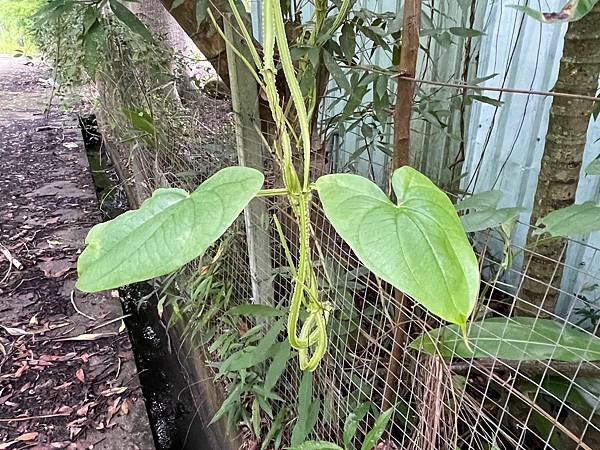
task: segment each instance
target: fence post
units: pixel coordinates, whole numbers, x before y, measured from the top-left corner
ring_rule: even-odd
[[[249,69],[231,47],[232,45],[245,58],[251,62],[252,58],[233,15],[227,15],[223,21],[224,30],[228,41],[227,54],[231,96],[235,123],[236,145],[239,164],[257,169],[264,173],[264,159],[262,137],[260,133],[260,124],[258,86]],[[273,304],[273,293],[269,220],[267,212],[266,200],[262,198],[257,198],[252,200],[244,212],[247,243],[253,298],[254,303]],[[246,22],[246,27],[250,30],[251,24]]]
[[[413,78],[415,77],[417,59],[419,47],[421,6],[421,0],[408,0],[404,1],[402,36],[402,45],[400,63],[398,69],[399,74],[396,100],[394,110],[394,135],[393,170],[410,164],[410,123],[415,87],[413,81],[402,78],[402,76]],[[400,359],[405,346],[409,316],[408,312],[411,306],[411,300],[398,290],[395,290],[396,310],[393,342],[384,389],[382,404],[382,412],[394,404],[394,398],[397,394],[397,388],[401,370]]]

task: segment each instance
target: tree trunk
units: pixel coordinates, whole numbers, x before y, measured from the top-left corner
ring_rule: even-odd
[[[172,9],[174,0],[160,0],[164,6],[196,45],[200,51],[212,65],[217,73],[229,87],[229,80],[226,47],[226,43],[222,38],[213,25],[212,21],[207,17],[202,23],[198,24],[196,20],[196,10],[197,0],[187,0],[177,7]],[[210,7],[222,28],[222,12],[229,10],[219,1],[214,1]]]
[[[574,204],[588,128],[594,102],[558,97],[553,100],[549,124],[530,224],[535,225],[538,219],[553,211]],[[597,3],[589,14],[580,20],[571,23],[565,36],[565,44],[555,91],[590,96],[596,95],[600,70],[600,46],[598,42],[600,35],[600,3]],[[558,296],[563,270],[562,263],[567,242],[565,238],[538,245],[529,232],[528,244],[533,250],[526,253],[524,264],[526,276],[523,281],[516,312],[534,316],[548,317],[553,314]]]
[[[188,58],[198,51],[198,48],[169,12],[165,8],[160,0],[143,0],[140,4],[132,3],[129,7],[146,25],[152,33],[160,42],[165,44],[173,53],[170,66],[170,70],[175,80],[174,85],[176,89],[172,92],[181,100],[185,103],[192,101],[197,98],[198,90],[191,78],[192,72],[189,66],[182,58]]]

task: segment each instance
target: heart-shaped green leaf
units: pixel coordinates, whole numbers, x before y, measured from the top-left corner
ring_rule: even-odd
[[[404,167],[395,171],[392,177],[392,185],[398,200],[398,205],[391,202],[378,186],[363,177],[350,174],[337,174],[321,177],[316,184],[326,215],[338,233],[350,246],[362,263],[375,274],[411,297],[434,314],[450,322],[464,326],[475,304],[479,286],[479,273],[477,260],[453,206],[447,196],[426,177],[410,167]]]
[[[501,193],[497,191],[488,191],[475,194],[459,202],[454,208],[458,211],[463,211],[468,210],[470,212],[460,217],[460,219],[466,232],[470,232],[481,231],[490,228],[494,228],[510,222],[516,218],[524,209],[519,207],[507,208],[496,208],[501,198]]]
[[[159,189],[136,210],[129,211],[110,221],[96,225],[90,231],[86,239],[87,246],[78,259],[78,281],[76,286],[82,291],[91,292],[114,288],[135,282],[149,279],[172,272],[201,254],[222,235],[262,186],[264,176],[255,169],[243,167],[229,167],[217,172],[196,189],[191,195],[180,189]]]
[[[456,326],[445,326],[422,335],[411,342],[410,347],[430,354],[439,354],[447,359],[456,356],[466,358],[495,358],[520,361],[531,360],[552,360],[572,362],[600,360],[600,338],[554,320],[525,317],[502,318],[487,319],[470,325],[468,335],[469,349],[465,344],[463,337]]]

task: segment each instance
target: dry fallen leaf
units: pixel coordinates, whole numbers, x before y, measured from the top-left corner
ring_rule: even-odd
[[[78,368],[76,372],[76,378],[82,383],[86,382],[85,381],[85,374],[82,368]]]
[[[59,408],[58,408],[57,412],[61,414],[71,414],[73,410],[73,408],[69,406],[65,405],[63,405]]]
[[[81,334],[76,336],[61,338],[53,339],[51,340],[58,341],[92,341],[97,340],[102,338],[118,336],[118,333],[101,333]]]
[[[77,416],[84,417],[82,416],[86,416],[89,410],[89,408],[90,404],[88,403],[81,407],[76,411]]]
[[[23,442],[35,440],[39,434],[38,432],[30,432],[21,435],[14,439],[17,441]]]
[[[129,388],[125,387],[121,386],[122,387],[116,387],[108,389],[105,390],[100,393],[100,395],[108,397],[114,395],[118,395],[126,391]]]
[[[30,332],[24,330],[20,328],[13,327],[9,327],[2,325],[0,325],[9,335],[14,336],[22,336],[34,334]]]
[[[125,415],[127,415],[129,411],[128,401],[126,400],[125,399],[121,405],[121,412]]]

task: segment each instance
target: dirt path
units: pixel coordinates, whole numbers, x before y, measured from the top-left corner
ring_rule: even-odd
[[[121,320],[122,312],[119,299],[109,295],[86,295],[74,291],[76,276],[76,261],[88,229],[100,220],[97,201],[78,127],[71,119],[54,111],[48,119],[42,114],[51,89],[40,81],[40,71],[12,58],[0,56],[0,449],[34,448],[39,449],[154,449],[152,438],[128,337]]]

